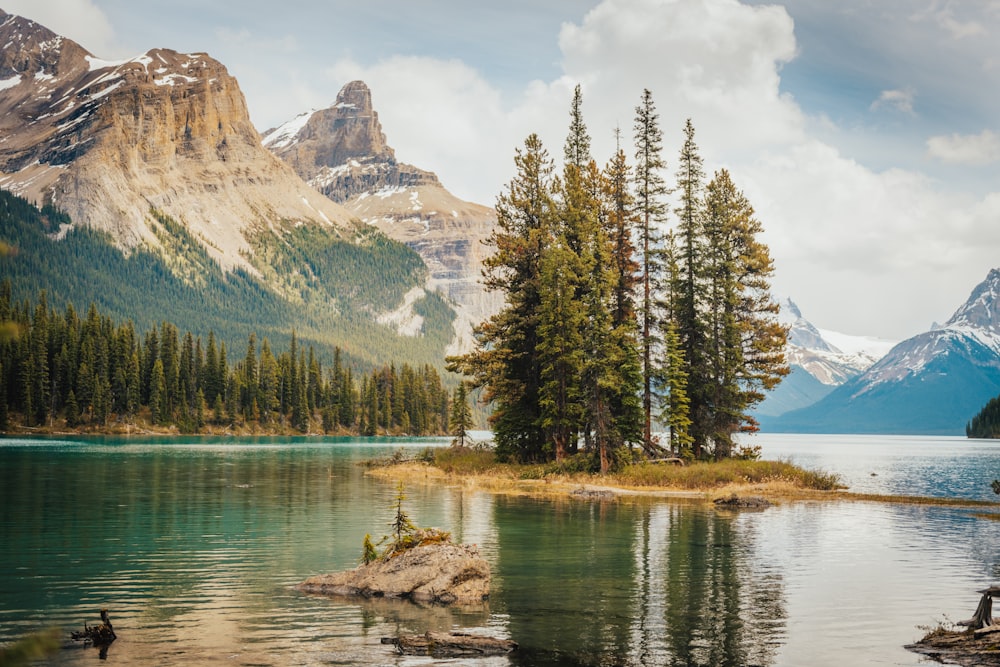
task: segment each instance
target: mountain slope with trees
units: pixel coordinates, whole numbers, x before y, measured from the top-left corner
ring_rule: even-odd
[[[139,329],[148,329],[165,320],[204,338],[211,330],[232,349],[244,344],[251,332],[270,339],[275,345],[287,345],[294,325],[302,339],[315,346],[321,359],[331,361],[334,347],[340,347],[347,362],[368,368],[380,365],[388,359],[440,366],[444,349],[452,335],[452,311],[440,296],[431,292],[413,306],[424,321],[419,336],[399,336],[394,329],[374,322],[371,313],[379,311],[386,297],[401,299],[406,292],[423,284],[426,270],[415,252],[376,233],[366,242],[348,242],[323,234],[322,230],[300,228],[289,233],[303,235],[303,243],[273,247],[276,265],[301,281],[296,301],[269,289],[260,278],[241,270],[223,272],[184,231],[165,217],[160,218],[164,235],[177,249],[170,256],[186,267],[171,266],[163,253],[140,248],[125,256],[104,233],[82,226],[58,235],[68,224],[68,217],[50,207],[40,211],[27,201],[0,190],[0,239],[16,250],[15,256],[0,259],[0,279],[11,279],[14,301],[32,299],[45,290],[50,304],[61,310],[69,304],[95,303],[103,313],[118,320],[132,320]]]
[[[12,301],[10,280],[0,283],[0,320],[14,325],[15,335],[0,337],[0,431],[10,430],[15,414],[18,424],[28,427],[83,428],[98,431],[172,427],[186,433],[198,433],[205,429],[246,431],[350,433],[367,436],[387,434],[442,435],[458,420],[467,428],[472,420],[463,394],[457,393],[451,406],[439,372],[432,365],[386,364],[365,373],[355,372],[344,360],[339,347],[334,350],[331,364],[324,365],[311,345],[306,348],[292,331],[286,352],[277,353],[268,340],[251,333],[240,356],[211,330],[205,340],[188,332],[181,336],[175,324],[165,321],[142,334],[130,320],[118,325],[91,304],[82,317],[70,303],[61,313],[49,304],[43,291],[37,303]]]

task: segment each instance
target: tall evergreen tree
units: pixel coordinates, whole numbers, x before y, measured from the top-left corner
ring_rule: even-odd
[[[497,201],[497,224],[489,242],[497,251],[484,261],[484,283],[487,289],[501,292],[505,299],[505,307],[476,329],[477,349],[470,354],[449,360],[449,367],[473,377],[475,385],[485,387],[485,399],[495,405],[491,420],[495,436],[497,455],[501,458],[528,461],[546,459],[546,434],[541,424],[539,401],[541,362],[537,353],[540,303],[541,256],[555,213],[552,192],[553,165],[539,138],[533,133],[515,155],[516,174]]]
[[[709,376],[704,310],[707,304],[705,285],[710,270],[706,263],[705,235],[702,196],[705,185],[702,160],[694,139],[694,128],[689,118],[684,127],[684,140],[680,153],[676,175],[677,181],[678,204],[675,210],[677,219],[676,234],[678,245],[677,271],[674,277],[676,294],[671,307],[690,384],[689,398],[694,457],[701,458],[703,445],[710,436],[712,416],[712,405],[706,380]]]
[[[712,441],[716,458],[729,457],[732,450],[732,435],[739,431],[755,431],[758,425],[748,412],[765,397],[764,392],[774,388],[789,371],[784,355],[788,330],[777,321],[779,307],[770,295],[770,278],[773,273],[773,263],[768,248],[756,238],[763,230],[748,200],[736,187],[727,171],[721,169],[707,187],[704,218],[707,255],[708,308],[707,345],[710,375],[705,383],[712,408],[712,419],[704,429]]]
[[[643,446],[650,455],[656,451],[652,436],[653,383],[655,374],[654,357],[658,343],[658,314],[655,307],[655,292],[662,277],[662,270],[657,251],[661,238],[659,227],[666,219],[666,206],[664,199],[669,193],[661,172],[666,167],[662,157],[662,133],[659,127],[659,117],[650,91],[645,89],[638,104],[634,122],[636,163],[634,171],[636,213],[639,219],[639,243],[642,292],[639,309],[642,349],[643,389],[642,399],[644,418]]]

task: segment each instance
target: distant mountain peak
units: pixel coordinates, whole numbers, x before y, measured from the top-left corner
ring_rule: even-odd
[[[440,185],[435,174],[410,165],[397,162],[394,151],[388,144],[377,114],[372,105],[372,94],[366,83],[356,80],[343,85],[332,107],[308,112],[264,133],[263,144],[292,167],[307,182],[335,202],[342,203],[358,195],[425,185]]]
[[[1000,313],[997,308],[1000,304],[1000,269],[993,268],[988,274],[985,280],[976,286],[965,303],[959,307],[944,327],[967,327],[986,330],[1000,334]]]
[[[485,291],[480,282],[483,258],[488,251],[483,241],[489,237],[495,223],[494,209],[459,199],[445,189],[434,173],[397,161],[394,150],[389,146],[373,105],[371,89],[362,81],[352,81],[343,86],[331,107],[302,114],[282,125],[264,133],[264,144],[294,168],[297,173],[318,191],[344,206],[361,220],[416,250],[430,269],[429,288],[442,291],[457,305],[456,335],[451,352],[465,351],[472,346],[472,327],[499,308],[499,294]]]

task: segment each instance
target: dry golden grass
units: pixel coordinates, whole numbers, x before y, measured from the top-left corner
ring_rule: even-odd
[[[638,464],[609,475],[561,470],[553,464],[510,464],[497,462],[490,450],[447,448],[433,451],[433,461],[396,461],[388,459],[370,469],[368,473],[386,479],[408,483],[444,484],[506,495],[558,497],[583,489],[594,491],[611,491],[619,498],[641,497],[712,500],[730,496],[760,496],[772,501],[813,500],[830,500],[973,507],[997,507],[997,503],[970,500],[852,493],[845,490],[835,475],[803,469],[786,462],[737,460],[677,466],[654,464]],[[1000,520],[1000,514],[984,514],[982,518]]]

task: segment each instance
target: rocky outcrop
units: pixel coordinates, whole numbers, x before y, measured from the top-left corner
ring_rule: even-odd
[[[240,86],[220,62],[203,53],[182,53],[160,48],[123,62],[103,62],[77,44],[25,19],[0,12],[0,42],[5,44],[0,61],[0,186],[40,204],[54,203],[75,221],[107,231],[124,250],[145,243],[160,246],[154,210],[178,220],[221,266],[228,269],[241,266],[254,272],[254,249],[247,238],[256,232],[305,223],[346,230],[354,228],[353,215],[307,186],[289,166],[264,149],[249,117]]]
[[[341,203],[362,221],[377,228],[393,239],[406,243],[420,254],[430,271],[427,288],[444,293],[457,307],[456,334],[450,353],[465,351],[472,347],[471,329],[501,306],[499,295],[486,292],[480,283],[482,264],[488,250],[484,242],[492,232],[496,219],[494,209],[461,200],[443,187],[435,174],[398,161],[384,134],[367,85],[359,80],[345,85],[330,108],[306,113],[279,127],[264,132],[264,144],[294,168],[301,177],[333,201]]]
[[[304,592],[332,595],[410,599],[414,601],[445,604],[479,603],[488,597],[491,576],[489,564],[479,554],[476,546],[445,543],[414,547],[387,559],[379,559],[349,571],[311,577],[298,586]]]

